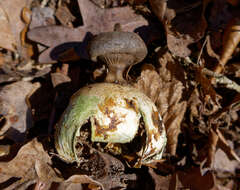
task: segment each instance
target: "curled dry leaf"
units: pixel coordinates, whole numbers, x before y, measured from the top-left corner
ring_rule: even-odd
[[[39,8],[41,7],[37,7],[33,8],[31,17],[31,21],[29,27],[29,29],[36,28],[34,27],[47,26],[52,24],[56,24],[54,22],[54,10],[50,9],[52,8],[47,7]]]
[[[213,106],[212,112],[215,112],[220,106],[219,101],[221,97],[218,95],[212,85],[210,80],[203,74],[202,69],[203,68],[197,68],[195,73],[196,77],[196,81],[200,84],[202,88],[203,94],[205,100],[204,103],[212,102]]]
[[[211,128],[209,132],[208,142],[204,148],[200,151],[204,154],[206,154],[206,149],[208,149],[206,161],[207,162],[203,164],[204,168],[202,169],[201,173],[205,173],[205,171],[211,170],[215,170],[219,175],[219,172],[226,172],[234,174],[235,173],[235,169],[239,168],[240,159],[233,149],[226,140],[222,134],[219,130],[220,129],[213,129]]]
[[[99,181],[94,180],[90,177],[86,175],[73,175],[63,182],[60,183],[57,188],[59,190],[69,190],[76,189],[83,190],[82,184],[89,184],[88,187],[95,187],[96,189],[97,190],[99,189],[104,190],[104,188],[101,183],[97,182]],[[93,189],[91,188],[90,188],[88,189]]]
[[[0,25],[1,29],[0,34],[0,47],[5,48],[9,50],[14,51],[17,49],[18,51],[21,55],[27,52],[21,47],[21,45],[20,33],[23,30],[25,25],[23,21],[21,19],[21,12],[23,8],[28,6],[31,2],[31,0],[14,0],[10,1],[6,0],[1,0],[0,5],[0,18],[1,16]]]
[[[215,131],[218,136],[219,139],[217,140],[219,140],[218,145],[226,154],[230,160],[237,160],[240,164],[240,159],[239,157],[233,149],[229,144],[219,129],[217,128]]]
[[[67,180],[62,183],[59,184],[61,188],[61,186],[65,187],[66,185],[71,183],[71,186],[80,186],[80,184],[75,184],[73,183],[79,183],[86,184],[86,183],[98,185],[98,187],[102,187],[102,189],[107,189],[126,188],[129,181],[136,181],[137,178],[135,174],[126,174],[124,165],[121,161],[114,157],[108,154],[102,153],[99,151],[93,148],[89,147],[92,154],[90,155],[86,155],[85,161],[83,163],[79,164],[78,168],[76,168],[68,167],[63,170],[65,174],[67,174],[74,175],[68,179],[72,180]],[[79,173],[80,171],[82,175],[73,177],[76,173],[80,174]],[[75,182],[70,178],[75,178],[76,177],[77,182]]]
[[[28,37],[32,40],[42,44],[50,48],[43,52],[39,57],[39,61],[43,63],[50,63],[55,62],[58,60],[62,53],[69,49],[74,48],[79,57],[87,59],[88,55],[86,50],[87,43],[91,36],[103,32],[108,32],[113,30],[116,23],[121,24],[123,31],[133,31],[138,32],[143,39],[148,39],[149,41],[150,36],[153,37],[154,29],[156,35],[158,30],[156,26],[155,29],[149,27],[148,21],[141,16],[136,14],[132,8],[128,6],[124,7],[118,7],[106,9],[102,9],[89,0],[78,0],[78,2],[84,25],[73,29],[61,26],[57,26],[39,27],[33,29],[28,33]],[[149,35],[150,32],[153,35]]]
[[[0,178],[0,182],[2,183],[7,180],[13,177],[21,178],[20,179],[20,181],[15,181],[18,185],[26,183],[32,181],[38,180],[46,183],[46,182],[51,184],[51,182],[59,182],[63,180],[58,176],[53,168],[51,168],[51,163],[52,165],[51,159],[48,154],[47,154],[43,148],[42,144],[41,144],[36,138],[26,144],[22,147],[20,149],[14,159],[8,162],[0,162],[0,172],[1,170]]]
[[[169,189],[170,177],[172,176],[163,176],[156,174],[152,168],[149,168],[148,171],[154,181],[155,186],[155,190],[167,190]]]
[[[203,9],[200,1],[195,2],[191,4],[187,3],[184,1],[179,1],[171,0],[167,1],[163,0],[160,1],[156,0],[149,0],[153,11],[164,25],[167,38],[167,44],[169,49],[173,55],[184,57],[188,56],[192,53],[187,46],[198,41],[204,36],[207,25],[206,18],[205,20]]]
[[[169,152],[173,155],[175,155],[176,151],[178,135],[180,132],[180,128],[183,117],[186,110],[186,105],[187,105],[185,101],[181,101],[182,95],[183,85],[180,81],[175,78],[174,73],[177,72],[173,70],[169,71],[166,67],[174,69],[175,68],[168,65],[174,64],[171,59],[170,59],[170,54],[166,54],[164,59],[169,59],[171,60],[165,61],[159,58],[159,63],[163,66],[159,70],[159,74],[155,71],[148,70],[142,71],[141,75],[138,80],[137,84],[135,86],[149,96],[155,103],[159,111],[163,118],[167,133],[167,140],[168,138],[167,147]]]
[[[29,82],[21,81],[8,85],[4,86],[0,91],[0,112],[2,123],[1,122],[0,138],[2,138],[6,137],[11,139],[16,142],[21,142],[25,140],[27,130],[31,127],[32,127],[32,117],[31,110],[28,103],[27,104],[28,99],[34,91],[40,87],[40,83],[35,83],[33,84]]]
[[[234,175],[236,171],[236,169],[239,169],[240,167],[240,166],[239,162],[235,160],[230,160],[227,156],[225,152],[224,154],[224,151],[220,149],[218,149],[215,154],[215,160],[213,164],[213,167],[216,172],[220,172],[224,173],[226,172],[230,173]]]
[[[217,66],[214,70],[216,73],[221,73],[225,65],[231,57],[235,49],[239,43],[240,41],[240,18],[237,17],[230,21],[224,32],[222,48],[222,52],[220,58],[219,64]]]
[[[15,40],[14,36],[11,33],[11,29],[8,19],[8,17],[5,12],[3,8],[0,5],[0,16],[1,18],[0,23],[1,29],[0,34],[1,38],[0,43],[0,47],[13,51],[15,50],[14,46],[12,45],[16,43]]]
[[[205,190],[209,190],[213,189],[216,185],[215,178],[214,174],[212,172],[208,172],[204,175],[201,174],[200,167],[192,167],[185,171],[179,171],[177,172],[178,178],[184,187],[196,190],[200,190],[204,189]]]

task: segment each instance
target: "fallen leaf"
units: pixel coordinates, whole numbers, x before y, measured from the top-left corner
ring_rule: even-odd
[[[180,81],[176,79],[176,74],[177,72],[173,69],[175,68],[170,65],[174,64],[172,59],[169,53],[166,53],[163,57],[158,60],[162,67],[159,70],[159,75],[156,71],[148,70],[142,71],[141,75],[139,78],[135,87],[142,91],[152,99],[155,103],[158,109],[160,114],[163,118],[163,120],[167,133],[167,146],[169,154],[175,155],[176,151],[178,136],[181,130],[180,129],[181,123],[187,106],[186,101],[181,101],[182,97],[183,85]],[[168,70],[170,67],[172,70]],[[166,61],[163,59],[167,59]],[[179,69],[178,73],[179,75]]]
[[[178,178],[184,187],[185,188],[189,188],[195,190],[203,190],[201,189],[208,190],[212,190],[215,186],[215,177],[213,173],[212,172],[208,172],[204,175],[201,175],[200,168],[198,167],[192,167],[185,171],[179,171],[177,172]]]
[[[10,150],[10,145],[0,145],[0,157],[3,156],[5,156],[9,154]]]
[[[57,18],[63,26],[72,27],[73,27],[72,23],[75,19],[75,18],[71,13],[67,7],[67,6],[64,5],[57,8],[59,9],[56,10],[56,14],[55,14]]]
[[[231,160],[227,157],[226,153],[225,153],[220,149],[218,149],[215,154],[215,160],[213,164],[213,167],[216,172],[220,172],[224,173],[226,172],[230,173],[234,175],[236,171],[236,169],[238,169],[240,168],[240,164],[239,162],[235,160]]]
[[[2,124],[0,132],[1,138],[6,137],[11,139],[16,142],[21,142],[25,140],[27,131],[31,126],[32,128],[32,117],[31,110],[28,104],[27,103],[28,98],[36,89],[40,87],[40,83],[35,83],[33,84],[29,82],[21,81],[8,85],[4,86],[0,91],[0,112],[1,116],[4,121],[4,123]]]
[[[173,1],[175,0],[165,1],[151,0],[150,3],[153,11],[157,16],[164,26],[167,39],[167,44],[169,49],[173,55],[182,57],[186,57],[190,55],[191,51],[188,46],[200,40],[204,36],[207,25],[206,18],[205,20],[203,9],[200,1],[195,1],[194,3],[190,4],[184,1]]]
[[[104,190],[104,188],[101,183],[97,182],[99,181],[94,180],[90,177],[86,175],[73,175],[66,180],[60,183],[57,187],[58,190],[72,190],[74,189],[83,190],[82,184],[87,184],[94,185],[96,188],[96,190],[99,189]],[[98,187],[100,188],[97,188]]]
[[[239,43],[240,41],[240,19],[236,17],[232,20],[230,22],[226,28],[224,32],[222,48],[222,50],[219,62],[215,69],[214,68],[214,72],[219,73],[221,73],[225,65],[231,57],[235,49]]]
[[[54,10],[48,7],[42,7],[44,8],[38,7],[34,7],[36,8],[33,8],[31,17],[31,21],[29,27],[29,29],[33,29],[33,28],[42,26],[46,26],[50,25],[55,24],[54,19]]]
[[[78,0],[78,2],[84,25],[73,29],[61,26],[57,26],[39,27],[33,29],[29,31],[28,36],[30,39],[39,43],[43,44],[49,48],[40,55],[39,61],[43,63],[49,63],[56,62],[61,54],[67,50],[73,48],[79,56],[81,58],[88,59],[88,55],[86,51],[87,42],[92,36],[102,32],[106,32],[113,31],[115,23],[121,24],[123,31],[134,31],[140,34],[141,38],[149,40],[153,37],[154,29],[150,27],[148,21],[144,19],[141,15],[137,15],[132,8],[128,6],[124,7],[111,8],[107,9],[102,9],[97,6],[89,0]],[[157,34],[158,28],[157,30],[155,25],[155,34]]]
[[[240,158],[229,144],[225,138],[224,137],[220,130],[217,128],[216,127],[215,131],[218,136],[219,140],[218,142],[218,146],[224,151],[230,160],[237,160],[240,164]]]
[[[155,190],[167,190],[169,189],[170,177],[172,176],[165,176],[157,175],[152,168],[148,168],[150,169],[148,171],[154,181],[155,185]]]
[[[53,87],[57,87],[57,86],[62,84],[71,82],[71,79],[66,75],[62,73],[58,72],[54,73],[51,73],[51,78],[53,86]]]
[[[206,47],[208,55],[212,57],[217,59],[218,61],[220,59],[219,55],[215,53],[212,47],[210,36],[208,34],[207,38],[207,42]]]
[[[14,45],[16,45],[16,42],[14,36],[12,34],[10,25],[8,20],[8,16],[5,12],[1,5],[0,6],[0,18],[1,16],[0,23],[1,28],[0,35],[1,39],[0,40],[0,47],[13,51],[15,51],[15,49]]]
[[[31,2],[31,0],[15,0],[11,1],[5,0],[1,0],[0,5],[0,18],[1,16],[0,24],[1,28],[0,35],[0,46],[3,48],[10,49],[8,50],[14,51],[17,49],[20,54],[21,54],[23,50],[21,47],[21,43],[20,34],[23,29],[24,29],[25,25],[25,24],[21,19],[21,12],[23,8],[28,6]]]
[[[36,138],[21,147],[14,159],[8,162],[0,162],[1,179],[4,179],[5,180],[9,179],[13,177],[16,177],[21,180],[15,182],[18,186],[32,181],[38,180],[51,183],[52,182],[59,182],[63,180],[57,175],[55,170],[51,167],[52,162],[50,157],[45,151],[42,145]],[[1,183],[5,182],[2,180]],[[5,179],[4,178],[4,177],[1,176],[5,176]]]
[[[203,93],[204,98],[207,100],[208,95],[214,103],[215,105],[213,111],[214,113],[219,106],[220,106],[219,101],[221,97],[217,94],[211,83],[211,80],[206,77],[203,73],[202,70],[204,68],[199,68],[197,69],[196,70],[195,75],[196,77],[196,81],[201,85]]]

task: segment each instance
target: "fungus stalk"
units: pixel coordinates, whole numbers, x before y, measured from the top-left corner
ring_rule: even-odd
[[[108,67],[108,71],[107,75],[105,79],[105,82],[113,82],[124,83],[125,81],[125,79],[123,77],[124,72],[128,66],[132,65],[133,63],[134,57],[131,55],[126,54],[122,54],[118,55],[112,53],[103,56],[99,56],[99,59],[104,62],[107,63]]]

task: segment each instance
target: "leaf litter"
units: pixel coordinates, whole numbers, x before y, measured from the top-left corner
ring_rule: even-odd
[[[191,3],[180,1],[158,1],[154,0],[120,1],[116,0],[102,1],[93,0],[63,1],[47,0],[42,2],[21,0],[14,0],[15,4],[9,1],[0,4],[0,26],[2,26],[0,48],[0,163],[0,189],[141,189],[227,189],[239,189],[240,150],[239,125],[239,84],[238,66],[239,50],[238,29],[239,7],[236,2],[222,0],[218,1],[201,1],[197,0]],[[118,157],[92,149],[93,153],[80,165],[64,163],[56,154],[53,142],[54,126],[67,105],[70,97],[74,91],[87,84],[104,81],[101,77],[107,70],[105,65],[94,65],[88,58],[86,49],[88,41],[92,36],[102,32],[112,31],[116,23],[121,24],[123,30],[137,32],[147,44],[149,53],[146,59],[141,63],[129,68],[127,75],[129,84],[138,88],[154,101],[166,127],[168,141],[166,150],[162,159],[137,169],[130,168]],[[13,15],[8,12],[18,5],[17,10]],[[38,61],[45,63],[57,62],[57,65],[42,64]]]

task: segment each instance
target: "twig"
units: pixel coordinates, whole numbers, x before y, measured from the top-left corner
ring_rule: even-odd
[[[202,65],[200,63],[200,59],[202,55],[203,50],[207,42],[208,38],[208,36],[206,36],[206,37],[200,51],[198,57],[197,61],[197,65]]]
[[[204,74],[214,77],[216,82],[217,83],[225,85],[225,87],[230,89],[235,90],[240,93],[240,85],[239,85],[235,82],[225,76],[221,74],[216,73],[205,68],[204,67],[203,72]]]
[[[216,83],[221,84],[226,86],[224,87],[237,91],[239,94],[240,92],[240,85],[239,85],[235,82],[228,78],[224,75],[214,72],[206,68],[204,68],[203,67],[202,72],[205,74],[214,78]],[[190,58],[186,58],[185,60],[184,58],[184,62],[188,64],[192,64],[190,65],[197,69],[201,67],[200,66],[193,62],[192,62]]]

